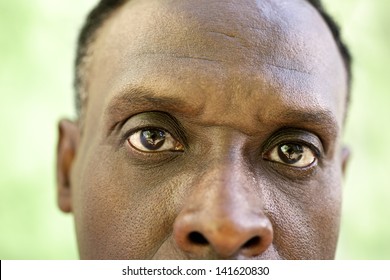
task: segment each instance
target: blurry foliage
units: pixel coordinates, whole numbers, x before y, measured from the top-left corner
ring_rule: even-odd
[[[0,115],[0,259],[73,259],[78,258],[72,216],[61,213],[56,206],[55,155],[57,135],[57,121],[62,117],[74,117],[72,81],[74,52],[77,33],[87,12],[95,4],[94,0],[75,1],[16,0],[0,2],[0,92],[1,96]],[[344,140],[352,149],[352,156],[344,187],[344,200],[341,233],[337,257],[343,259],[390,259],[390,218],[390,185],[388,181],[390,152],[388,145],[390,141],[390,129],[388,123],[390,119],[390,88],[387,67],[390,63],[390,6],[390,1],[382,0],[323,0],[326,6],[343,28],[343,35],[351,49],[354,57],[354,77],[352,99]]]
[[[390,235],[390,184],[387,179],[390,171],[390,150],[388,144],[390,137],[390,132],[388,122],[390,118],[390,96],[389,73],[386,66],[390,64],[390,19],[387,15],[390,11],[390,1],[382,0],[371,1],[367,0],[350,0],[346,1],[328,0],[324,2],[343,28],[344,37],[350,47],[354,58],[352,100],[346,128],[345,141],[352,149],[352,156],[348,170],[344,190],[344,202],[341,233],[337,257],[344,259],[390,259],[390,244],[387,239]]]

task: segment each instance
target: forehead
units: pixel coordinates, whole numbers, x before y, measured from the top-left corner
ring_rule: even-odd
[[[182,99],[184,111],[191,112],[202,112],[205,121],[222,115],[226,118],[222,122],[235,117],[227,116],[228,112],[247,111],[255,112],[260,119],[280,114],[274,107],[296,111],[312,111],[316,109],[331,112],[340,126],[342,122],[347,88],[346,75],[339,52],[328,28],[315,9],[304,0],[278,1],[274,0],[252,1],[248,0],[242,1],[225,0],[221,1],[194,1],[132,0],[116,11],[102,27],[93,46],[93,56],[89,78],[89,100],[88,111],[96,117],[110,107],[121,106],[122,102],[140,94],[139,89],[161,99]],[[242,125],[248,125],[254,121],[242,119]],[[124,112],[117,109],[119,115]]]

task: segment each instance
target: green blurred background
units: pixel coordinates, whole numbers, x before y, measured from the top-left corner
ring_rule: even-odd
[[[56,203],[55,166],[55,155],[57,136],[57,122],[61,117],[75,117],[72,85],[74,52],[77,33],[88,10],[95,4],[96,0],[73,0],[61,1],[39,0],[0,0],[0,7],[0,181],[0,259],[78,259],[72,216],[59,212]],[[389,83],[390,49],[390,0],[323,0],[326,6],[343,28],[343,34],[354,55],[354,82],[352,100],[344,141],[352,147],[352,157],[344,187],[343,219],[337,255],[337,259],[390,259],[390,87]]]

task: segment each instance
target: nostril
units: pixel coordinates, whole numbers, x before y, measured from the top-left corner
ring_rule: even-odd
[[[202,245],[206,245],[210,243],[208,241],[201,233],[194,231],[196,232],[191,232],[188,236],[189,241],[194,244]]]
[[[248,249],[256,246],[260,243],[261,239],[259,236],[256,236],[252,238],[245,243],[242,247],[243,248]]]

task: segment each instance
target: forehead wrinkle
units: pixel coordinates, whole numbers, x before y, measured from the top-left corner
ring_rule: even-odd
[[[208,5],[198,5],[195,10],[189,1],[133,1],[129,2],[121,8],[121,14],[115,15],[116,19],[120,17],[127,19],[128,15],[124,12],[130,9],[135,10],[137,6],[149,12],[133,11],[134,22],[130,26],[135,26],[135,30],[129,30],[126,24],[121,24],[121,29],[116,26],[112,26],[113,31],[122,35],[139,44],[139,51],[152,53],[157,51],[161,53],[173,53],[182,57],[197,57],[214,60],[226,60],[226,57],[218,57],[219,49],[222,45],[227,48],[228,44],[205,44],[205,33],[224,34],[225,39],[235,39],[227,42],[236,51],[234,55],[240,55],[240,47],[251,47],[259,57],[254,61],[257,56],[252,55],[248,61],[253,63],[266,62],[276,66],[310,72],[311,68],[306,69],[307,65],[303,67],[298,54],[304,52],[307,61],[309,52],[305,52],[303,48],[307,48],[305,40],[295,40],[294,44],[288,44],[289,39],[298,39],[297,33],[302,33],[302,28],[295,28],[298,24],[307,31],[307,20],[297,19],[296,13],[289,12],[289,5],[284,2],[281,4],[276,1],[242,1],[231,3],[231,1],[219,1],[215,2],[204,1]],[[277,49],[286,44],[290,51],[292,50],[294,54],[287,57],[280,57],[280,54],[264,56],[264,49]],[[306,11],[305,16],[316,19],[313,15],[316,10],[310,9],[311,5],[305,1],[293,1],[300,10]],[[218,12],[211,22],[209,14],[213,15],[211,5],[224,4],[223,12],[231,15],[234,20],[230,20],[220,15],[220,11],[213,7]],[[196,55],[197,51],[195,47],[197,42],[202,51],[206,45],[209,52],[215,45],[215,49],[209,57]],[[245,13],[241,13],[235,10],[237,6],[246,8]],[[211,42],[218,38],[211,36]],[[310,32],[305,33],[313,33],[313,28],[309,28]],[[194,42],[189,41],[195,37],[197,38]],[[234,48],[232,42],[237,42]],[[255,30],[255,32],[248,32],[248,30]],[[280,52],[285,56],[287,52]],[[318,63],[320,59],[313,59]],[[146,36],[151,38],[145,41]],[[312,10],[312,14],[306,13]],[[317,14],[317,20],[321,20]],[[173,47],[177,43],[182,44]],[[318,31],[314,30],[316,36]],[[250,19],[247,14],[251,14]]]
[[[252,3],[253,9],[249,10],[244,4],[240,4],[247,9],[241,14],[228,6],[237,7],[241,2],[228,5],[222,10],[230,12],[235,20],[229,20],[217,14],[211,22],[212,9],[205,9],[216,2],[204,6],[200,5],[195,9],[190,9],[191,4],[186,1],[151,1],[147,3],[142,1],[129,1],[127,9],[123,6],[120,14],[115,16],[115,22],[110,29],[118,35],[131,41],[131,47],[126,50],[136,54],[165,54],[181,58],[195,58],[213,61],[222,61],[229,62],[229,57],[220,52],[221,46],[230,52],[236,59],[233,63],[237,63],[237,57],[242,62],[253,66],[266,63],[282,68],[308,73],[322,69],[312,65],[321,63],[321,59],[313,57],[314,53],[306,37],[310,34],[311,39],[320,31],[310,28],[302,37],[302,29],[294,26],[298,24],[307,31],[307,20],[297,20],[293,13],[288,11],[288,5],[277,5],[272,1],[261,1],[262,6],[254,1],[243,1],[247,3]],[[129,19],[127,10],[135,10],[137,6],[133,3],[142,3],[141,7],[150,12],[142,13],[143,17],[137,16],[141,11],[134,12],[131,18],[136,17],[131,21],[132,31],[124,24],[119,23]],[[111,43],[106,41],[113,49],[124,42]],[[299,7],[311,6],[304,1]],[[310,18],[321,20],[310,14]],[[294,19],[286,19],[290,14]],[[278,50],[277,53],[268,50]],[[312,11],[306,7],[305,11]],[[204,14],[198,11],[205,10]],[[250,19],[246,15],[251,14]]]
[[[172,53],[166,52],[156,52],[146,51],[142,51],[135,54],[137,55],[135,56],[140,57],[144,56],[147,57],[153,56],[168,57],[180,60],[180,59],[187,60],[185,59],[194,60],[202,60],[208,62],[224,62],[223,60],[202,56],[198,56],[189,54],[185,55],[186,54],[179,54],[176,52],[170,52]]]
[[[171,1],[167,2],[157,1],[152,1],[148,4],[142,3],[141,7],[147,11],[143,17],[139,18],[135,12],[133,35],[128,33],[126,27],[122,28],[123,35],[132,37],[137,43],[139,52],[158,53],[174,53],[179,56],[200,57],[216,60],[223,60],[228,61],[230,57],[221,56],[220,51],[221,46],[229,50],[244,61],[255,64],[260,63],[266,60],[271,63],[278,61],[277,65],[286,66],[290,64],[304,70],[306,66],[298,58],[298,53],[302,53],[304,45],[300,44],[293,57],[287,57],[293,59],[293,63],[287,63],[286,59],[279,58],[280,54],[271,56],[263,56],[270,49],[278,49],[282,45],[289,45],[291,49],[293,44],[288,44],[292,37],[296,45],[299,37],[295,35],[297,30],[291,22],[287,24],[283,22],[285,15],[279,16],[272,2],[262,7],[256,6],[256,1],[244,1],[245,4],[240,2],[222,1],[224,7],[220,10],[221,1],[207,3],[207,5],[199,5],[194,9],[193,4],[186,1]],[[252,51],[250,59],[240,51],[244,48]],[[246,10],[243,12],[237,11],[237,6]],[[137,5],[133,4],[131,8],[136,9]],[[122,8],[123,18],[126,9]],[[141,43],[138,39],[143,38]],[[114,28],[115,31],[121,28]],[[204,54],[199,56],[199,52]],[[139,29],[140,25],[144,28]]]

